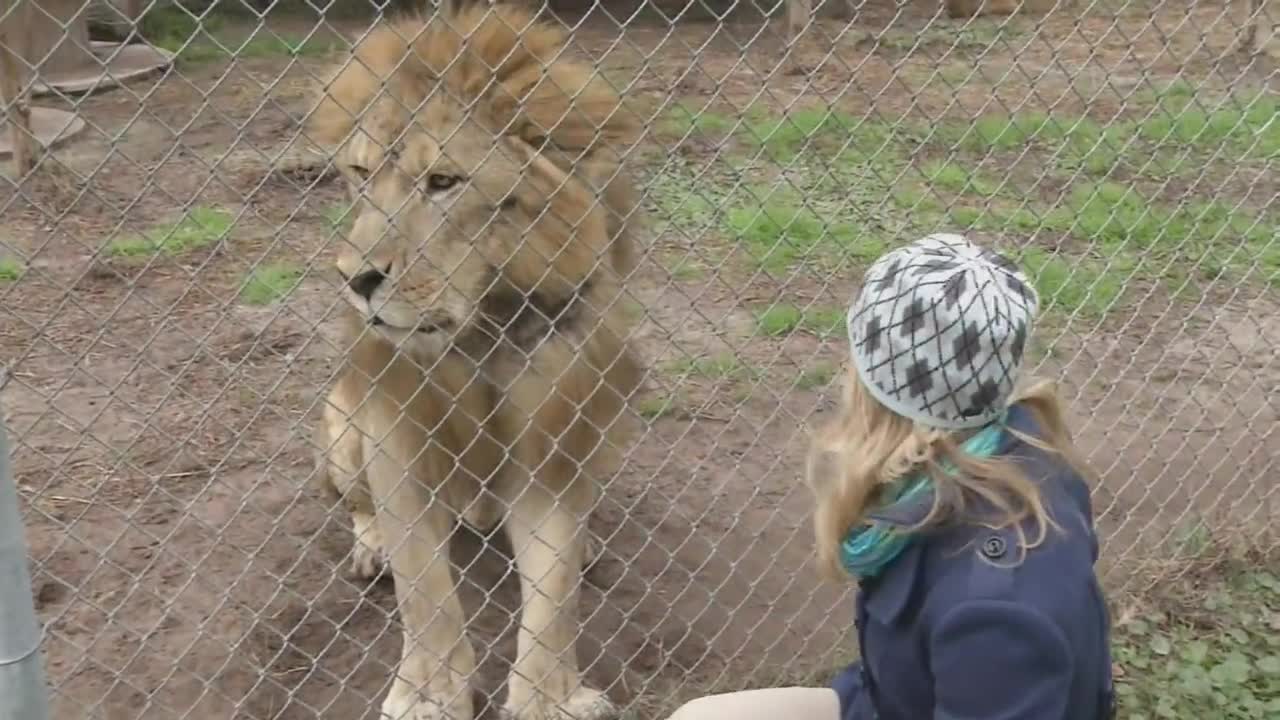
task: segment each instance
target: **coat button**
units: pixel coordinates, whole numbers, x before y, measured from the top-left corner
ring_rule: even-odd
[[[984,541],[981,547],[982,554],[989,559],[995,560],[1004,556],[1007,550],[1007,546],[1004,538],[997,536],[991,536]]]

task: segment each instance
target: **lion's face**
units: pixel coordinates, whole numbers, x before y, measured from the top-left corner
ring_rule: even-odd
[[[336,158],[351,185],[356,205],[356,219],[336,263],[344,281],[343,294],[376,333],[414,355],[432,357],[442,352],[456,335],[472,322],[480,300],[501,281],[506,264],[512,262],[512,243],[529,224],[521,221],[518,186],[532,148],[517,140],[495,135],[457,110],[436,107],[422,110],[407,130],[385,148],[368,133],[357,132]]]

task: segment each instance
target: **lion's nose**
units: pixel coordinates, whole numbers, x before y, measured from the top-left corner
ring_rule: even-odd
[[[371,300],[373,294],[378,287],[385,281],[387,276],[380,270],[376,269],[371,269],[357,274],[347,282],[352,291],[361,297],[367,300]]]

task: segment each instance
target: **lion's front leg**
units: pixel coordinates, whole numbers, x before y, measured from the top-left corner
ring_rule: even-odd
[[[518,635],[517,659],[511,672],[508,697],[504,707],[506,714],[519,720],[601,720],[615,716],[616,710],[603,693],[582,685],[574,645],[580,629],[577,600],[587,536],[585,507],[575,507],[589,504],[589,491],[582,489],[566,491],[558,498],[536,482],[516,490],[506,527],[510,536],[521,584],[523,608]]]
[[[465,619],[449,562],[449,537],[452,526],[452,514],[441,502],[428,502],[429,491],[416,480],[443,478],[445,474],[431,472],[431,457],[420,459],[414,473],[405,473],[405,465],[366,444],[366,455],[372,458],[366,473],[377,509],[377,520],[390,562],[401,621],[404,628],[401,662],[395,679],[381,708],[384,720],[473,720],[473,706],[468,680],[475,670],[475,653],[465,634]]]
[[[386,563],[381,532],[375,521],[375,513],[364,470],[364,445],[361,432],[352,420],[363,390],[348,373],[343,375],[330,393],[322,412],[322,421],[316,434],[316,441],[321,449],[319,480],[328,497],[341,500],[350,515],[354,538],[350,574],[362,580],[371,580],[383,575]]]

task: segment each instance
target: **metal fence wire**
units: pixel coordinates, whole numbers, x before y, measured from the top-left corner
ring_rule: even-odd
[[[524,16],[479,3],[452,33],[433,20],[412,56],[373,33],[412,6],[248,0],[4,0],[4,183],[0,233],[0,328],[5,412],[55,718],[354,718],[413,708],[414,718],[585,717],[661,718],[681,699],[719,689],[815,681],[855,652],[849,588],[821,582],[811,566],[810,496],[802,477],[808,432],[831,406],[846,350],[843,315],[864,268],[883,251],[935,231],[962,232],[1015,258],[1035,280],[1043,305],[1030,372],[1060,379],[1079,444],[1099,477],[1093,496],[1105,584],[1114,599],[1236,554],[1277,552],[1277,390],[1280,386],[1280,214],[1278,202],[1280,9],[1272,2],[810,3],[651,0],[526,6],[565,34],[508,54],[494,23]],[[380,319],[352,331],[341,318],[366,299]],[[452,43],[471,31],[488,33],[468,60]]]

